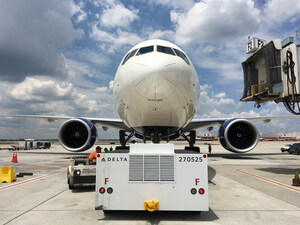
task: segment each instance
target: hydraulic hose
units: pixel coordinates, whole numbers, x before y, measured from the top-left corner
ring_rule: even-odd
[[[288,96],[289,97],[285,98],[284,105],[288,111],[294,114],[300,115],[300,105],[298,99],[299,97],[297,92],[296,83],[296,79],[294,71],[295,62],[293,60],[293,55],[291,51],[289,49],[286,53],[286,59],[287,59],[284,72],[287,74],[287,78],[288,82],[287,81]],[[290,94],[290,86],[291,84],[292,88],[291,93],[292,97],[291,100],[289,96]]]

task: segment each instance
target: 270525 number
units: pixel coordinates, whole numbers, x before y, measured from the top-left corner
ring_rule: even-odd
[[[179,157],[179,162],[202,162],[202,157]]]

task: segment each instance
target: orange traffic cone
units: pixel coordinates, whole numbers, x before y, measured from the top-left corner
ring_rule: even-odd
[[[11,162],[16,163],[18,163],[17,158],[17,153],[13,153],[12,160]]]

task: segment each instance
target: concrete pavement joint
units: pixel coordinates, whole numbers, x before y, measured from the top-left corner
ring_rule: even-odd
[[[65,191],[68,190],[67,188],[63,190],[47,199],[40,203],[28,210],[15,217],[7,222],[2,225],[4,225],[8,224],[14,220],[22,216],[36,208],[41,205],[45,203],[55,197],[59,195]]]

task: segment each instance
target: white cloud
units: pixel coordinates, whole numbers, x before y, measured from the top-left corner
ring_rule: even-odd
[[[179,26],[182,21],[184,21],[185,17],[185,14],[181,12],[178,12],[174,10],[173,9],[170,13],[170,19],[175,25]]]
[[[210,85],[205,84],[200,86],[200,96],[198,110],[196,111],[197,115],[197,117],[228,117],[229,113],[240,108],[241,107],[241,103],[240,102],[236,103],[234,99],[228,98],[226,97],[226,93],[222,92],[216,95],[214,95],[213,91],[213,87]]]
[[[278,0],[274,1],[268,0],[265,6],[264,13],[264,20],[267,20],[268,24],[275,26],[279,24],[274,24],[274,22],[281,23],[290,20],[291,22],[296,21],[300,18],[300,1],[298,0],[287,0],[289,1],[283,0]]]
[[[206,69],[212,74],[218,83],[240,85],[243,78],[243,74],[241,64],[245,57],[245,50],[246,37],[254,32],[259,30],[260,26],[260,11],[254,7],[254,2],[251,0],[235,0],[231,1],[217,0],[205,0],[196,3],[187,11],[173,9],[170,14],[171,20],[175,26],[175,39],[178,44],[184,45],[195,66],[202,69]],[[240,36],[245,35],[245,40]]]
[[[277,31],[278,26],[286,22],[294,22],[300,19],[300,2],[296,0],[288,1],[279,0],[277,1],[268,1],[262,4],[256,3],[256,8],[253,0],[235,0],[231,1],[217,0],[206,0],[195,3],[188,11],[173,8],[170,13],[171,20],[175,26],[175,39],[178,44],[185,45],[194,64],[202,69],[207,69],[214,72],[215,76],[218,77],[217,82],[240,85],[243,78],[241,63],[246,58],[245,47],[246,39],[248,35],[257,36],[268,40],[280,37],[284,38],[293,34],[294,30],[289,32]],[[282,12],[288,12],[282,16]]]
[[[56,100],[60,99],[62,100],[66,98],[75,98],[76,93],[72,84],[63,82],[64,83],[56,83],[52,80],[42,81],[32,77],[27,77],[24,81],[14,86],[14,87],[10,92],[12,97],[17,100],[39,100],[46,101],[50,99],[52,100]]]
[[[83,49],[77,48],[79,49],[73,49],[67,52],[66,50],[65,55],[68,59],[75,59],[79,62],[83,62],[88,63],[92,65],[99,66],[109,66],[112,62],[112,60],[106,55],[98,52],[94,50],[87,49]]]
[[[226,93],[224,92],[220,92],[222,93],[218,93],[218,94],[214,96],[217,98],[225,98],[226,97]]]
[[[173,39],[174,35],[174,31],[170,30],[153,30],[155,31],[150,30],[148,35],[148,39],[162,39],[171,41],[175,41]]]
[[[71,19],[73,15],[74,2],[70,0],[62,1],[57,0],[49,1],[38,1],[30,0],[26,1],[18,0],[6,1],[1,3],[0,12],[0,19],[1,23],[0,30],[0,80],[21,81],[28,75],[41,75],[61,77],[66,77],[68,73],[65,63],[65,56],[61,53],[57,53],[57,48],[70,44],[76,39],[80,39],[83,34],[83,30],[79,29],[74,29]]]
[[[233,99],[228,98],[222,98],[218,100],[214,100],[213,102],[213,104],[214,102],[216,107],[226,106],[230,106],[237,107],[235,106],[240,104],[236,103],[235,102]]]
[[[194,4],[192,8],[187,13],[181,13],[173,10],[171,13],[172,22],[177,25],[176,32],[176,39],[177,43],[182,44],[200,43],[209,42],[227,37],[233,37],[239,35],[245,35],[258,29],[260,25],[259,12],[254,6],[254,2],[251,0],[235,0],[231,1],[217,0],[205,0]]]
[[[194,4],[194,0],[150,0],[150,3],[152,3],[152,2],[157,4],[169,6],[170,7],[176,9],[186,10],[190,9],[193,5]]]
[[[72,83],[64,82],[58,82],[54,80],[45,79],[41,79],[37,77],[27,77],[24,81],[16,85],[7,84],[11,91],[5,95],[3,100],[6,105],[6,111],[15,112],[19,114],[38,114],[57,115],[80,116],[93,116],[98,115],[104,117],[112,117],[115,113],[115,109],[112,98],[113,98],[112,93],[108,91],[108,87],[103,86],[101,87],[94,87],[90,89],[75,87]]]
[[[241,63],[244,59],[246,55],[244,49],[246,41],[244,43],[243,39],[238,39],[228,42],[221,41],[212,43],[206,43],[194,46],[189,49],[190,57],[193,61],[194,65],[198,67],[203,69],[207,69],[214,74],[216,81],[223,84],[227,83],[228,84],[237,83],[243,81],[243,74],[242,70]]]
[[[102,30],[97,27],[98,23],[95,23],[92,27],[92,29],[90,35],[94,40],[103,42],[107,42],[111,43],[114,42],[114,38],[115,39],[112,33],[106,32]]]
[[[104,92],[108,91],[108,88],[105,86],[101,87],[97,87],[96,89],[96,92]]]
[[[90,67],[90,65],[84,62],[81,62],[76,60],[68,59],[67,61],[67,65],[69,72],[69,76],[67,80],[70,82],[74,83],[77,86],[82,86],[89,87],[89,83],[91,83],[85,78],[90,77],[97,77],[97,71],[96,71]]]
[[[113,90],[114,80],[111,80],[109,83],[109,90]]]
[[[252,110],[251,110],[247,112],[244,111],[242,112],[237,113],[239,112],[234,112],[229,115],[230,117],[235,118],[242,118],[255,117],[259,117],[260,115],[260,114]]]
[[[212,85],[204,84],[205,85],[200,85],[200,91],[207,91],[212,88]]]
[[[117,33],[117,37],[114,41],[116,47],[127,45],[134,45],[138,44],[138,43],[143,41],[144,39],[137,35],[137,34],[120,30],[118,30]]]
[[[76,22],[79,23],[85,21],[87,18],[87,14],[84,10],[83,11],[81,7],[84,7],[84,3],[82,2],[80,2],[79,5],[75,5],[74,3],[73,8],[73,13],[76,18]]]
[[[105,26],[106,27],[128,27],[132,21],[133,22],[136,19],[138,19],[138,10],[134,9],[135,10],[130,10],[120,3],[118,3],[108,8],[103,11],[103,13],[100,18],[101,25]]]
[[[138,44],[138,43],[143,41],[144,39],[138,36],[137,34],[129,32],[124,31],[119,29],[114,33],[107,32],[98,27],[96,22],[93,26],[90,35],[93,39],[103,44],[101,46],[104,51],[108,51],[108,53],[113,53],[118,49],[121,47],[129,45],[130,46],[132,46]]]
[[[223,118],[228,116],[228,115],[223,113],[216,109],[214,109],[208,113],[204,114],[203,117],[208,118]]]
[[[110,54],[114,53],[117,49],[119,53],[121,47],[128,46],[126,47],[135,45],[144,40],[136,32],[132,32],[130,26],[132,22],[139,19],[139,10],[134,8],[133,6],[124,6],[120,1],[116,0],[106,0],[102,1],[97,1],[96,5],[102,13],[98,14],[95,14],[97,20],[92,22],[90,26],[90,30],[89,34],[91,38],[99,43],[101,50]]]

